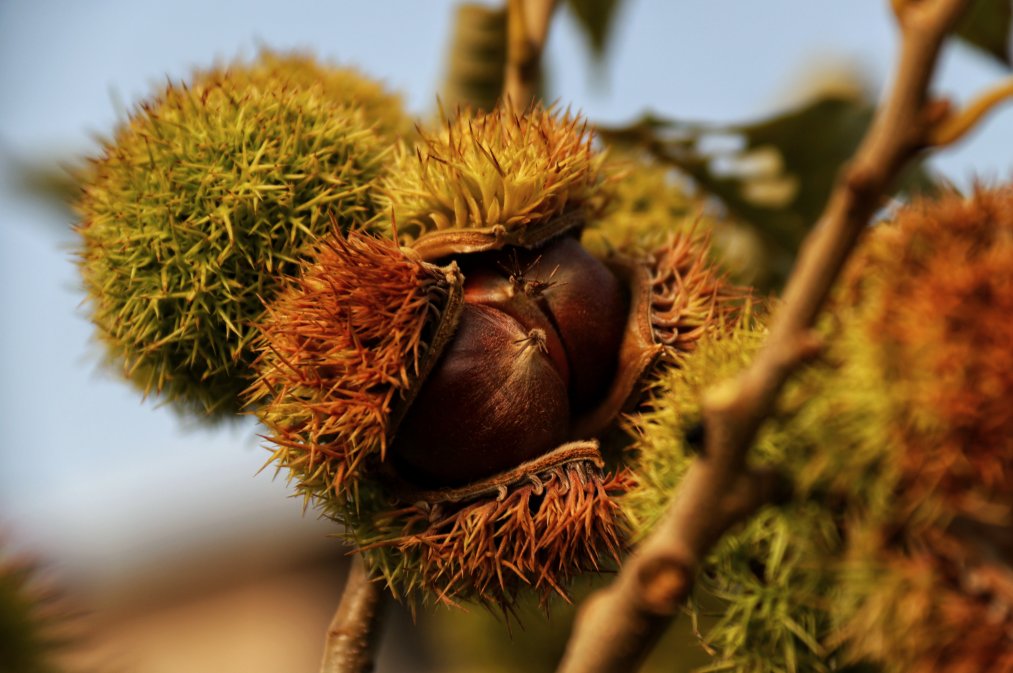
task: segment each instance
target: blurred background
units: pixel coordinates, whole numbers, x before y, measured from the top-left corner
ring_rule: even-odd
[[[0,532],[8,548],[35,556],[87,614],[88,645],[72,662],[93,671],[315,671],[326,625],[340,595],[346,560],[332,528],[288,496],[283,477],[260,469],[267,457],[251,421],[213,428],[196,426],[152,400],[140,402],[134,390],[99,367],[91,326],[82,312],[71,215],[57,203],[39,197],[37,178],[52,178],[52,167],[96,151],[95,135],[109,134],[134,104],[167,79],[182,79],[194,68],[256,54],[259,47],[309,50],[324,59],[358,68],[402,93],[409,110],[421,117],[432,115],[438,94],[453,97],[446,81],[458,2],[333,1],[143,2],[120,0],[0,0]],[[888,3],[880,0],[722,0],[624,0],[619,2],[600,56],[565,2],[554,21],[545,53],[545,95],[605,126],[625,125],[651,111],[660,117],[740,125],[775,116],[829,90],[874,97],[886,83],[896,41]],[[958,146],[931,159],[931,170],[959,186],[1010,177],[1013,115],[999,113]],[[1005,75],[1000,63],[961,44],[952,44],[943,55],[936,89],[962,102]],[[380,662],[381,672],[440,669],[450,665],[424,654],[406,615],[396,612]],[[487,662],[475,661],[472,670],[490,670]]]

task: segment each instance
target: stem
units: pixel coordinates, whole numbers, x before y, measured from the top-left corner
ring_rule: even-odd
[[[540,70],[540,60],[548,34],[551,18],[557,4],[557,0],[508,0],[507,39],[507,56],[503,95],[505,101],[519,110],[525,110],[536,97]]]
[[[493,7],[467,2],[458,5],[451,40],[447,73],[442,96],[442,103],[445,110],[451,113],[461,107],[470,106],[479,110],[489,111],[495,107],[502,93],[505,73],[507,38],[507,13],[505,7]]]
[[[380,639],[384,604],[382,586],[369,578],[361,557],[356,555],[352,560],[348,578],[340,603],[327,632],[321,673],[368,673],[374,670],[376,652]]]
[[[614,584],[594,594],[583,606],[559,669],[560,673],[617,673],[636,670],[690,594],[697,567],[728,528],[767,502],[783,496],[784,484],[773,474],[752,472],[746,465],[746,455],[762,422],[771,414],[781,388],[795,368],[819,348],[811,330],[831,288],[872,215],[904,167],[929,144],[939,119],[938,106],[928,100],[927,91],[942,42],[969,0],[906,0],[893,2],[902,33],[900,57],[893,84],[850,164],[842,172],[819,221],[804,243],[767,340],[750,367],[736,379],[710,390],[704,401],[705,451],[691,466],[674,497],[665,519],[626,562]]]

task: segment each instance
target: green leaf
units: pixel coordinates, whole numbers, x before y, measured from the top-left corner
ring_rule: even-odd
[[[957,36],[978,49],[992,56],[1008,67],[1013,65],[1010,47],[1010,37],[1013,30],[1013,0],[975,0],[968,9],[958,25],[956,32]]]
[[[592,53],[597,60],[602,59],[607,49],[621,0],[569,0],[568,5],[578,25],[584,33],[589,43]]]
[[[770,119],[741,125],[713,126],[647,116],[629,127],[599,129],[605,141],[621,145],[638,145],[656,157],[688,174],[702,190],[718,198],[735,215],[754,225],[767,242],[776,249],[794,255],[804,237],[821,213],[842,164],[851,157],[871,121],[873,105],[860,97],[829,95]],[[923,189],[932,182],[920,171],[906,178],[903,184]]]

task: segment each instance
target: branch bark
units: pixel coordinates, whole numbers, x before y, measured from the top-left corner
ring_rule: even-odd
[[[508,0],[507,39],[507,56],[503,95],[504,100],[513,105],[519,110],[525,110],[536,97],[539,79],[541,57],[547,37],[552,15],[557,5],[557,0]]]
[[[841,173],[823,214],[804,243],[764,346],[744,374],[711,390],[704,401],[705,451],[688,470],[664,520],[625,563],[614,584],[588,598],[581,610],[559,669],[559,673],[623,673],[637,669],[688,597],[698,566],[729,527],[784,491],[775,474],[750,472],[745,459],[758,429],[773,410],[779,392],[794,369],[818,347],[811,330],[833,284],[885,194],[911,159],[932,143],[934,131],[946,119],[948,106],[929,100],[927,93],[941,45],[969,0],[893,0],[902,35],[899,59],[892,85],[854,157]]]
[[[321,673],[368,673],[374,670],[376,651],[380,640],[383,611],[383,588],[379,583],[371,581],[360,556],[356,555],[353,559],[342,598],[327,632]]]

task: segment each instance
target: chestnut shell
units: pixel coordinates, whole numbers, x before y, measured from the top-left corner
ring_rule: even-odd
[[[563,236],[540,248],[522,252],[518,256],[525,280],[538,286],[538,302],[554,325],[561,339],[568,358],[570,373],[570,399],[575,412],[580,413],[599,403],[605,395],[616,373],[620,348],[628,320],[629,302],[620,282],[604,264],[588,252],[574,236]]]
[[[491,269],[486,266],[469,269],[463,288],[464,301],[470,304],[482,304],[496,309],[512,317],[527,331],[534,329],[541,329],[546,334],[546,351],[565,384],[569,385],[569,360],[564,346],[554,325],[546,314],[543,307],[539,301],[525,293],[519,283],[513,282],[504,274]]]
[[[413,401],[389,449],[395,467],[403,478],[424,487],[446,487],[470,483],[514,467],[565,443],[569,428],[569,405],[566,384],[547,353],[547,335],[538,328],[528,330],[508,314],[488,306],[465,302],[457,332]]]

